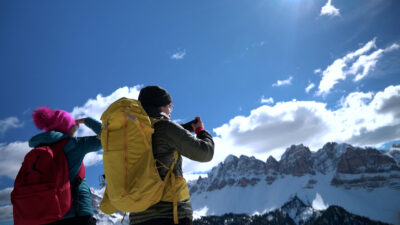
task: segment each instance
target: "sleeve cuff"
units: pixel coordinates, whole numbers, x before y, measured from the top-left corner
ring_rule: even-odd
[[[197,130],[193,131],[197,134],[205,129],[203,127],[199,127],[195,129]]]

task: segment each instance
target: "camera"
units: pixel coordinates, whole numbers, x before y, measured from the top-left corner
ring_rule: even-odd
[[[198,121],[197,117],[196,119],[193,120],[186,123],[182,124],[183,128],[184,128],[189,131],[192,132],[194,131],[192,125],[192,124],[196,124]]]

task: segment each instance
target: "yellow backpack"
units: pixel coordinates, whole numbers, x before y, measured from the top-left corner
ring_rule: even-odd
[[[102,124],[101,141],[104,152],[103,157],[103,163],[106,180],[106,187],[100,207],[101,211],[107,214],[115,213],[117,210],[123,212],[140,212],[161,201],[173,202],[174,223],[178,224],[177,207],[177,202],[189,199],[189,192],[184,178],[174,176],[173,169],[178,158],[178,151],[174,153],[174,160],[172,164],[164,167],[168,168],[168,173],[163,181],[159,175],[152,150],[152,135],[154,131],[153,126],[157,121],[153,121],[147,114],[141,105],[139,101],[133,99],[121,98],[110,105],[101,117]]]

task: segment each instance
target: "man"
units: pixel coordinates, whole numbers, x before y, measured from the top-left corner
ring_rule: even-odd
[[[180,125],[170,120],[170,115],[173,108],[171,96],[166,90],[158,86],[147,86],[140,91],[139,100],[146,112],[153,120],[158,121],[154,125],[154,133],[152,137],[152,144],[154,157],[157,163],[158,172],[163,180],[168,172],[168,167],[175,161],[174,154],[177,150],[178,156],[173,171],[177,179],[183,177],[182,166],[182,155],[192,160],[202,162],[206,162],[212,159],[214,152],[214,144],[211,134],[205,130],[200,117],[197,117],[197,123],[192,124],[193,129],[197,136],[194,136]],[[172,202],[162,200],[141,213],[130,213],[130,223],[143,225],[150,224],[154,225],[161,224],[163,225],[174,224],[174,211]],[[187,225],[192,224],[192,217],[193,212],[190,200],[188,198],[177,202],[177,212],[179,224]],[[187,185],[184,184],[187,191]]]

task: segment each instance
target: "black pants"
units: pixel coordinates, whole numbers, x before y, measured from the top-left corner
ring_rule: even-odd
[[[96,219],[91,215],[87,215],[89,216],[84,216],[76,217],[60,220],[56,222],[47,225],[96,225]]]
[[[174,223],[173,219],[161,218],[159,219],[154,219],[146,221],[142,223],[134,224],[137,225],[174,225]],[[192,220],[191,220],[187,218],[184,218],[179,220],[179,225],[193,225]]]

